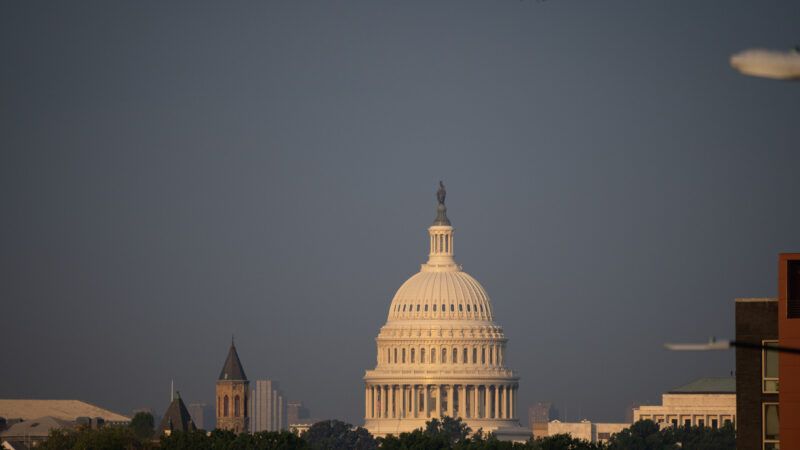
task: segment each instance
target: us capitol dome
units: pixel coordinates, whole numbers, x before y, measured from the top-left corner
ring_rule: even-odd
[[[440,182],[436,220],[429,228],[429,256],[418,272],[399,287],[390,305],[387,320],[376,338],[377,350],[376,367],[365,374],[365,427],[375,436],[396,435],[424,427],[427,420],[448,416],[461,419],[474,431],[492,432],[501,439],[528,440],[531,431],[521,427],[516,416],[518,377],[505,363],[507,339],[501,327],[494,322],[492,304],[484,288],[454,260],[454,230],[446,214],[444,185]]]

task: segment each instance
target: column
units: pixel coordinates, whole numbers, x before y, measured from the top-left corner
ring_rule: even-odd
[[[515,418],[514,406],[515,396],[516,387],[512,385],[510,390],[509,393],[510,394],[509,399],[509,416],[510,420]]]
[[[506,385],[502,387],[502,393],[501,418],[507,419],[508,417],[508,409],[507,411],[508,403],[508,386]]]
[[[424,392],[423,401],[424,414],[423,415],[424,419],[429,417],[429,398],[428,385],[426,384],[422,387]]]
[[[441,410],[442,404],[441,406],[442,398],[442,388],[441,384],[436,386],[437,390],[437,394],[436,409],[435,413],[433,417],[437,417],[437,418],[441,417]]]
[[[491,413],[491,407],[490,403],[491,399],[490,392],[490,387],[491,386],[487,385],[483,388],[485,389],[484,396],[485,409],[484,410],[484,418],[490,418],[491,416],[490,411]]]
[[[390,385],[387,389],[387,418],[394,418],[394,385]]]
[[[365,418],[370,418],[370,389],[369,385],[365,385]]]
[[[473,390],[472,394],[473,396],[473,400],[471,404],[471,418],[478,418],[479,406],[479,385],[473,385]]]
[[[464,418],[468,417],[467,410],[467,403],[466,399],[467,397],[466,393],[467,385],[459,385],[459,401],[458,416]]]
[[[447,388],[448,393],[447,412],[448,417],[454,417],[454,407],[455,389],[455,385],[448,385]]]
[[[495,387],[494,402],[494,408],[493,412],[494,414],[493,418],[499,418],[499,388],[498,386]]]
[[[418,414],[418,397],[417,386],[418,385],[414,384],[411,389],[412,401],[411,400],[412,413],[411,417],[416,418]]]

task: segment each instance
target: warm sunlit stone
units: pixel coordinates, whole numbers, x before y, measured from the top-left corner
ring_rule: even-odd
[[[442,189],[437,219],[429,229],[430,249],[428,262],[399,288],[390,305],[388,317],[377,338],[377,365],[365,374],[365,427],[376,436],[406,432],[423,427],[427,420],[446,416],[462,418],[474,431],[495,432],[500,438],[524,440],[530,436],[530,431],[519,426],[516,414],[518,378],[505,364],[506,338],[501,327],[494,323],[491,302],[484,288],[453,260],[453,228],[447,218]]]

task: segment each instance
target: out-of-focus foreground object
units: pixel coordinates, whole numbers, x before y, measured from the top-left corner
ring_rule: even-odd
[[[788,51],[779,51],[763,49],[749,49],[733,55],[730,59],[730,65],[743,74],[752,76],[783,80],[800,80],[800,52],[796,49]]]

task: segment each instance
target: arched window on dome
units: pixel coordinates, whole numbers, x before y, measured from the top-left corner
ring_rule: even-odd
[[[430,355],[431,359],[430,363],[436,363],[436,353],[435,348],[432,348],[431,351]]]
[[[391,363],[391,351],[388,347],[386,350],[386,361],[387,363]]]
[[[428,306],[426,303],[424,306],[424,311],[427,312],[428,310]]]
[[[489,348],[489,364],[492,365],[494,364],[494,348],[495,347],[491,346]]]
[[[458,306],[459,312],[463,312],[463,305],[461,304],[459,304],[459,308]]]
[[[441,363],[443,363],[443,364],[447,362],[447,350],[444,348],[442,348],[441,351]]]
[[[466,364],[467,362],[468,364],[468,350],[465,346],[463,349],[462,356],[462,363]]]
[[[481,364],[486,364],[486,349],[487,348],[483,347],[481,349]]]
[[[406,362],[406,349],[404,348],[402,349],[401,350],[401,363],[405,364]]]
[[[398,359],[398,355],[397,348],[394,348],[393,352],[394,354],[394,363],[397,364]]]
[[[484,312],[484,310],[483,305],[480,305],[480,312]]]
[[[453,312],[455,311],[455,306],[454,304],[450,304],[450,311]]]
[[[402,308],[402,311],[405,312],[406,310],[406,305],[404,304]]]
[[[468,313],[469,311],[470,313],[470,309],[471,309],[469,304],[467,304],[466,308]]]
[[[411,348],[410,353],[410,363],[414,364],[415,362],[415,349],[413,348]]]
[[[425,350],[426,349],[422,348],[420,350],[420,363],[425,363]]]
[[[226,395],[223,400],[223,415],[224,417],[228,417],[229,415],[229,397]]]
[[[420,306],[418,303],[416,306],[416,311],[419,312],[420,310]]]
[[[446,310],[446,305],[444,304],[442,304],[441,311],[442,312],[444,313]]]
[[[452,358],[451,362],[454,364],[457,363],[457,358],[458,352],[457,348],[453,348],[452,351]]]
[[[473,348],[472,361],[473,364],[477,364],[477,359],[478,361],[477,354],[477,348]]]
[[[433,311],[436,312],[437,310],[437,305],[435,304],[433,304]]]

